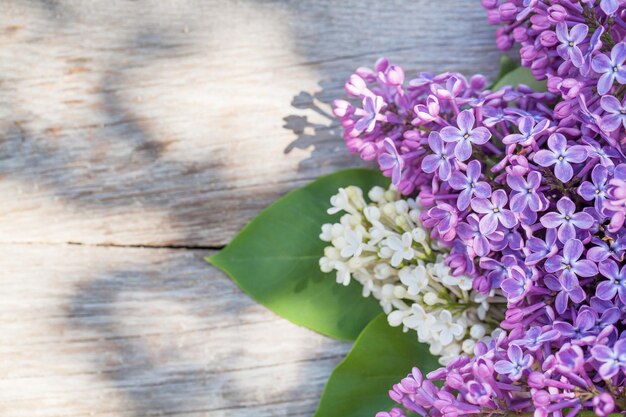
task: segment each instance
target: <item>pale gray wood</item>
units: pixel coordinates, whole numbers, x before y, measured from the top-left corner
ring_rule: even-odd
[[[250,0],[166,1],[2,0],[0,27],[0,191],[0,238],[4,242],[74,242],[127,245],[181,245],[222,246],[260,209],[285,192],[321,174],[358,163],[343,149],[336,124],[328,117],[329,101],[341,95],[343,82],[355,67],[372,64],[383,54],[406,67],[409,74],[417,70],[496,74],[498,58],[492,30],[478,1],[456,0],[354,1]],[[309,106],[307,96],[313,93],[319,109]]]
[[[3,417],[70,416],[136,416],[173,415],[223,417],[242,416],[304,416],[312,413],[331,370],[347,352],[349,344],[334,341],[281,319],[239,292],[233,283],[217,270],[206,265],[202,258],[213,252],[182,250],[135,248],[110,248],[75,245],[14,245],[0,245],[0,329],[0,413]]]
[[[355,66],[370,65],[383,54],[411,71],[455,71],[495,75],[499,55],[478,1],[456,0],[331,1],[273,0],[142,0],[0,0],[0,329],[0,415],[12,417],[64,416],[135,417],[143,416],[232,417],[311,416],[328,375],[350,346],[335,342],[282,320],[241,293],[225,276],[201,261],[209,251],[165,248],[130,248],[125,246],[221,247],[259,210],[284,193],[324,173],[360,164],[343,149],[338,127],[329,114],[329,102],[342,94],[342,84]]]

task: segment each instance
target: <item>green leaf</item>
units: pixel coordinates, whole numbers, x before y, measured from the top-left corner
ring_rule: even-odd
[[[362,288],[357,282],[347,287],[337,284],[333,274],[325,274],[320,271],[318,262],[327,244],[318,238],[322,224],[338,220],[339,215],[331,216],[326,213],[330,197],[337,193],[338,188],[350,185],[359,186],[366,192],[375,185],[387,187],[390,182],[377,171],[360,169],[351,169],[325,176],[302,188],[289,193],[264,210],[234,238],[228,246],[207,261],[223,270],[246,292],[259,302],[283,317],[295,323],[335,338],[354,340],[369,321],[381,311],[378,302],[372,298],[364,299],[361,294]]]
[[[532,88],[536,91],[547,91],[546,81],[540,81],[536,80],[531,71],[525,67],[519,67],[505,74],[492,88],[492,90],[496,90],[508,85],[516,87],[520,84],[526,85]]]
[[[506,55],[502,55],[500,59],[500,70],[495,82],[494,85],[498,83],[505,75],[519,67],[519,64]]]
[[[418,342],[415,331],[403,333],[401,328],[389,326],[385,314],[380,314],[366,327],[358,338],[349,354],[334,370],[326,386],[318,408],[313,417],[355,417],[374,416],[376,412],[390,409],[395,403],[389,398],[388,393],[392,386],[409,373],[414,365],[419,367],[424,374],[439,368],[440,366],[436,358],[429,353],[427,346]]]

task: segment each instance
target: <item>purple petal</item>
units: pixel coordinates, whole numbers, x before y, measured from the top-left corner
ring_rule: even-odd
[[[545,267],[546,271],[552,273],[562,269],[562,264],[563,258],[560,256],[556,255],[547,259],[545,263]]]
[[[439,167],[439,175],[440,179],[446,181],[450,178],[451,172],[451,165],[449,159],[445,159],[444,161],[443,159]]]
[[[563,222],[562,216],[557,213],[551,212],[546,214],[542,217],[540,221],[542,225],[546,228],[555,228],[561,225]]]
[[[481,166],[480,162],[476,160],[472,160],[472,161],[468,163],[466,171],[467,178],[472,181],[474,181],[478,180],[481,174]]]
[[[464,161],[470,158],[472,153],[472,149],[471,142],[468,140],[463,139],[458,142],[454,150],[455,156],[459,161]]]
[[[597,345],[592,347],[591,352],[593,358],[601,362],[604,362],[612,360],[614,355],[613,356],[613,352],[609,347],[602,345]]]
[[[563,257],[571,262],[572,261],[579,259],[582,254],[584,248],[582,242],[579,240],[573,238],[564,242],[565,244],[563,250]]]
[[[573,176],[573,169],[569,163],[564,161],[557,161],[554,171],[556,177],[560,180],[564,182],[570,181]]]
[[[492,195],[491,194],[491,186],[486,182],[479,182],[475,184],[474,193],[474,195],[480,198],[487,198]]]
[[[595,72],[600,73],[606,73],[613,70],[612,69],[613,66],[611,60],[605,54],[600,54],[595,57],[592,61],[592,68]],[[599,94],[604,94],[603,92]]]
[[[596,292],[596,296],[602,300],[608,301],[613,299],[617,293],[618,288],[613,282],[607,281],[603,281],[597,285]]]
[[[469,137],[470,141],[478,145],[481,145],[485,143],[491,138],[491,134],[487,128],[483,127],[478,127],[474,129],[473,129]]]
[[[579,195],[581,195],[586,201],[590,201],[594,199],[596,195],[595,193],[596,187],[592,184],[590,182],[586,181],[579,186],[578,191]]]
[[[463,110],[457,117],[457,124],[459,128],[462,132],[469,132],[473,128],[475,121],[474,113],[470,110]]]
[[[553,133],[548,139],[548,147],[553,151],[560,154],[564,153],[567,147],[567,141],[564,135],[557,133]]]
[[[610,113],[619,114],[621,109],[621,104],[618,99],[611,95],[605,95],[607,96],[602,96],[600,102],[602,108],[606,111]]]
[[[597,90],[598,94],[603,95],[609,92],[613,84],[614,74],[611,72],[604,72],[604,73],[599,79],[597,85]],[[610,67],[608,71],[612,71]]]
[[[473,243],[473,248],[477,255],[481,257],[485,256],[489,253],[490,249],[488,239],[483,236],[476,236]]]
[[[467,188],[468,188],[468,180],[466,176],[461,172],[460,171],[456,171],[452,173],[448,182],[451,187],[456,190],[463,190]]]
[[[556,33],[558,40],[562,43],[567,43],[569,40],[569,35],[567,27],[567,24],[564,22],[559,22],[556,26]]]
[[[576,236],[575,228],[574,227],[571,223],[567,222],[561,225],[561,227],[559,227],[557,235],[559,239],[562,243],[567,243],[570,239],[574,239]]]
[[[493,205],[496,207],[501,208],[505,206],[508,200],[507,196],[505,191],[501,189],[494,191],[492,198]]]
[[[460,211],[464,210],[470,206],[472,191],[472,189],[468,187],[461,192],[457,200],[457,206]]]
[[[575,204],[567,197],[562,197],[557,203],[557,208],[561,214],[570,215],[575,211]]]
[[[516,191],[523,192],[527,191],[526,190],[526,181],[521,176],[507,175],[506,181],[510,188]]]
[[[567,308],[568,300],[568,296],[566,292],[562,291],[558,293],[556,297],[555,304],[556,309],[559,314],[563,314]]]
[[[614,279],[619,276],[619,270],[617,265],[614,261],[610,260],[603,262],[599,264],[599,270],[600,274],[607,278]]]
[[[556,163],[558,160],[555,154],[548,150],[540,150],[534,155],[533,160],[538,164],[544,167],[550,166]]]
[[[428,139],[428,143],[432,151],[437,154],[441,154],[443,149],[443,144],[439,133],[437,132],[431,132],[429,135]]]
[[[457,142],[464,139],[463,136],[462,132],[458,129],[452,126],[447,126],[442,129],[441,128],[440,135],[442,140],[446,142]]]
[[[427,173],[432,173],[438,169],[440,165],[443,161],[438,155],[428,155],[423,159],[422,164],[422,170]]]
[[[591,228],[594,223],[594,219],[590,214],[583,212],[577,213],[572,216],[571,221],[574,225],[580,229],[586,230]]]
[[[623,42],[619,42],[621,43],[616,44],[611,51],[611,60],[614,65],[619,66],[625,62],[626,58],[626,44]]]
[[[582,42],[586,37],[588,33],[588,29],[587,25],[580,23],[581,24],[577,24],[571,29],[570,34],[570,39],[576,44],[578,44]]]
[[[480,221],[479,225],[480,231],[484,236],[490,234],[496,230],[498,223],[496,214],[492,212],[484,215]],[[473,200],[472,205],[473,207]]]
[[[584,146],[580,145],[574,145],[565,151],[564,155],[568,161],[578,163],[585,161],[587,157],[587,150]]]
[[[503,375],[510,374],[514,372],[517,372],[516,367],[516,366],[511,363],[511,362],[503,360],[499,360],[501,361],[497,361],[494,365],[494,369],[500,374]]]
[[[528,194],[515,193],[511,198],[510,206],[513,211],[516,212],[520,212],[526,207],[528,200]]]
[[[512,211],[508,210],[501,210],[499,214],[499,219],[503,226],[504,226],[508,228],[512,228],[517,224],[517,220],[514,215]]]
[[[579,68],[583,65],[584,61],[583,55],[580,49],[576,46],[568,48],[569,53],[569,57],[572,61],[573,65]]]
[[[598,269],[595,263],[589,260],[578,260],[573,266],[573,271],[578,275],[584,277],[590,277],[594,276],[598,273]]]
[[[478,213],[492,213],[492,205],[490,201],[485,198],[476,198],[471,201],[471,206],[474,211]]]
[[[620,114],[608,114],[601,118],[600,124],[601,128],[606,132],[612,132],[618,129],[622,123],[624,116]]]

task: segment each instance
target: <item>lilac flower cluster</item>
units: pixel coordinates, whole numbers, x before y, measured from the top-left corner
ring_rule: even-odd
[[[491,91],[484,77],[476,75],[469,80],[459,74],[422,74],[406,83],[402,69],[381,59],[373,70],[360,69],[347,81],[346,92],[360,104],[342,100],[335,101],[334,111],[341,121],[347,146],[366,160],[375,161],[403,194],[416,195],[422,207],[421,223],[432,231],[430,236],[450,248],[446,261],[454,273],[472,276],[475,290],[487,293],[499,288],[508,300],[502,334],[487,343],[477,343],[474,358],[461,357],[424,378],[418,368],[394,386],[389,395],[407,411],[434,416],[486,415],[491,416],[525,415],[571,417],[586,409],[600,416],[626,411],[626,268],[623,257],[626,250],[626,160],[622,148],[626,115],[620,70],[626,55],[621,18],[623,9],[618,1],[483,1],[492,22],[506,24],[497,32],[500,47],[510,47],[515,40],[522,43],[522,60],[538,78],[547,77],[549,92],[536,92],[523,85]],[[377,417],[402,417],[405,412],[398,407]],[[614,75],[600,70],[610,64]],[[549,44],[550,35],[559,42]],[[536,55],[526,51],[532,45]]]
[[[626,143],[626,102],[623,97],[626,92],[626,15],[623,0],[482,0],[483,7],[487,9],[489,22],[500,26],[497,31],[497,45],[504,50],[511,49],[515,43],[519,44],[522,65],[529,67],[537,79],[547,79],[548,90],[560,96],[562,100],[554,108],[555,119],[571,119],[581,123],[582,134],[586,136],[599,136],[614,148],[619,148]],[[623,223],[625,210],[621,195],[624,191],[623,179],[611,177],[609,171],[608,188],[613,197],[612,202],[607,204],[607,213],[612,212],[613,223],[611,227],[614,231]]]

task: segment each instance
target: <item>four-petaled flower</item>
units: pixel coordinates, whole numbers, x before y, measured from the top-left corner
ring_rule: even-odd
[[[451,313],[447,310],[442,310],[440,314],[436,323],[432,327],[432,331],[439,334],[439,339],[442,345],[446,346],[452,343],[453,339],[459,337],[463,334],[464,330],[460,324],[453,322]]]
[[[504,190],[499,189],[494,192],[490,200],[483,198],[477,198],[471,201],[471,207],[475,212],[483,214],[479,224],[480,232],[485,235],[488,235],[494,232],[497,228],[498,224],[502,224],[505,228],[512,228],[518,223],[512,211],[504,208],[508,200],[506,193]]]
[[[489,242],[487,238],[480,232],[478,216],[473,213],[466,217],[466,223],[460,223],[457,228],[457,232],[460,238],[467,242],[471,242],[471,247],[478,256],[482,257],[487,255],[490,249]]]
[[[532,281],[528,278],[522,269],[516,265],[509,272],[510,277],[506,279],[502,282],[501,287],[509,302],[515,303],[523,299],[533,285]]]
[[[603,345],[594,346],[591,350],[592,357],[603,365],[599,366],[598,372],[603,379],[607,379],[611,378],[617,374],[620,369],[624,373],[626,370],[626,339],[621,339],[616,342],[613,348]]]
[[[560,279],[570,288],[578,285],[577,277],[592,277],[598,273],[597,265],[593,261],[586,259],[580,259],[584,249],[582,242],[577,239],[570,239],[565,244],[560,255],[555,255],[545,261],[545,268],[547,272],[552,273],[561,271]]]
[[[583,65],[583,55],[581,50],[578,45],[585,41],[589,29],[587,25],[581,23],[576,25],[569,31],[566,22],[559,22],[556,26],[556,35],[561,44],[557,46],[557,51],[562,58],[571,60],[574,65],[579,68]]]
[[[531,351],[535,351],[539,349],[544,343],[552,341],[558,339],[560,335],[559,332],[553,329],[551,330],[543,331],[539,326],[533,326],[525,333],[524,337],[516,340],[511,343],[516,344],[522,346]]]
[[[512,190],[517,191],[513,194],[512,192],[510,206],[514,212],[522,212],[527,207],[534,212],[539,211],[542,207],[542,201],[537,191],[541,183],[542,177],[540,173],[536,171],[531,171],[528,175],[526,180],[521,176],[507,175],[507,183]]]
[[[611,95],[606,95],[601,97],[600,104],[601,106],[608,114],[603,117],[600,122],[600,125],[603,130],[607,132],[612,132],[618,129],[621,125],[626,128],[626,103],[620,103],[618,99]]]
[[[587,201],[595,200],[594,205],[597,211],[601,213],[602,207],[602,202],[606,197],[608,172],[607,168],[601,165],[597,165],[593,170],[591,176],[592,182],[586,181],[581,184],[578,189],[578,194]]]
[[[616,80],[621,84],[626,84],[626,68],[624,68],[624,63],[626,60],[626,43],[622,42],[614,46],[609,57],[601,53],[592,59],[592,69],[597,73],[602,74],[597,83],[598,94],[603,95],[609,92],[615,80]]]
[[[363,109],[357,109],[354,114],[361,117],[354,125],[355,129],[360,132],[364,131],[368,133],[374,130],[377,120],[381,119],[380,111],[384,107],[385,103],[383,97],[379,96],[368,96],[363,99]]]
[[[547,129],[550,123],[549,119],[543,119],[535,125],[535,119],[531,116],[525,116],[520,118],[518,126],[519,133],[515,133],[508,135],[503,138],[503,143],[506,144],[520,143],[522,146],[526,146],[535,141],[538,136]]]
[[[458,128],[453,126],[447,126],[441,129],[441,137],[445,142],[456,143],[454,151],[456,158],[460,161],[464,161],[470,158],[472,151],[472,144],[481,145],[485,144],[491,137],[490,131],[483,126],[474,128],[475,120],[474,113],[470,110],[463,110],[457,117],[457,122]]]
[[[507,374],[511,380],[516,381],[522,378],[524,372],[532,366],[534,359],[532,355],[528,354],[524,355],[520,345],[513,344],[508,347],[507,354],[509,360],[503,360],[497,361],[494,365],[494,369],[500,374]]]
[[[469,207],[471,201],[471,197],[475,196],[479,198],[488,198],[491,194],[491,186],[486,182],[477,180],[481,177],[481,164],[477,160],[473,160],[467,165],[466,174],[464,174],[459,171],[453,172],[449,180],[450,186],[456,190],[462,190],[457,200],[457,206],[459,210],[464,210]]]
[[[550,212],[544,215],[541,219],[541,224],[546,228],[558,228],[557,237],[563,244],[576,237],[576,229],[586,230],[592,227],[594,223],[594,219],[590,214],[583,212],[575,213],[576,207],[574,203],[567,197],[563,197],[555,204],[558,212]]]
[[[445,181],[449,179],[451,174],[451,163],[450,161],[453,155],[455,145],[451,143],[444,144],[441,139],[439,132],[430,132],[428,139],[428,143],[434,154],[428,155],[422,160],[422,170],[427,173],[432,173],[438,170],[438,174],[440,179]]]
[[[596,288],[596,296],[602,300],[612,300],[617,295],[622,303],[626,304],[626,265],[620,270],[617,264],[611,260],[605,260],[599,264],[599,271],[602,277],[607,279],[599,283]]]
[[[410,260],[414,258],[415,252],[413,248],[412,249],[413,239],[411,233],[405,232],[401,237],[401,238],[395,235],[388,237],[386,241],[387,246],[391,249],[393,253],[391,257],[391,265],[394,267],[398,266],[404,260]]]
[[[548,139],[548,146],[550,150],[543,149],[538,151],[533,158],[535,162],[544,167],[555,165],[555,174],[557,178],[564,182],[570,181],[573,176],[573,169],[570,163],[582,163],[587,157],[587,152],[585,147],[581,145],[575,145],[568,148],[565,136],[559,133],[553,133]]]
[[[392,184],[396,185],[399,183],[404,165],[404,161],[402,157],[398,152],[394,142],[389,138],[385,138],[383,142],[383,152],[379,155],[378,160],[380,168],[384,171],[391,171]]]
[[[553,291],[557,292],[555,299],[555,307],[558,313],[562,314],[566,311],[569,300],[577,304],[585,300],[585,292],[580,286],[578,281],[575,276],[568,275],[559,280],[552,275],[546,275],[544,278],[544,283],[546,287]]]
[[[558,252],[558,248],[556,244],[557,234],[555,229],[547,229],[545,239],[541,239],[537,237],[532,237],[526,242],[526,246],[531,253],[526,257],[525,261],[527,265],[531,266],[536,264],[547,257],[551,257]]]

